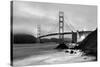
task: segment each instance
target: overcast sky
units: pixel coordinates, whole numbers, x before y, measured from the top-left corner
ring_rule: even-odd
[[[92,30],[96,28],[97,26],[97,7],[95,6],[80,5],[64,4],[44,3],[32,2],[18,1],[14,1],[13,6],[13,30],[14,34],[17,33],[24,33],[31,34],[35,36],[36,36],[37,30],[37,25],[40,25],[41,27],[41,33],[42,35],[45,34],[49,33],[58,32],[59,15],[59,11],[63,11],[64,13],[64,20],[65,18],[64,22],[65,26],[64,25],[65,30],[63,31],[82,30]],[[74,27],[75,29],[72,28]]]

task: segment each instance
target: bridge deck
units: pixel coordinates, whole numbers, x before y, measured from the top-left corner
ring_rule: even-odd
[[[50,36],[59,35],[59,33],[50,33],[52,34],[43,35],[38,38],[40,38]],[[78,31],[79,34],[84,34],[82,33],[86,34],[84,33],[89,33],[93,31]],[[72,32],[65,32],[60,34],[64,35],[67,34],[72,34]],[[76,32],[75,32],[73,33],[78,33]]]

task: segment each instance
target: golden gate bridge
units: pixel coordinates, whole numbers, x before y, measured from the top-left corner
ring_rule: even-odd
[[[41,34],[42,30],[41,30],[41,25],[37,25],[37,41],[39,44],[41,38],[43,38],[43,37],[48,37],[48,36],[55,36],[55,35],[58,35],[59,36],[59,39],[60,41],[59,41],[59,44],[64,44],[65,43],[65,40],[64,40],[64,35],[68,35],[68,34],[71,34],[72,35],[72,43],[76,43],[81,39],[83,40],[88,34],[91,33],[92,31],[78,31],[78,30],[75,30],[74,26],[70,24],[69,25],[67,24],[67,26],[69,26],[69,28],[70,28],[71,32],[64,32],[65,29],[64,29],[64,26],[65,26],[65,20],[64,20],[64,12],[61,11],[59,12],[59,23],[58,23],[59,25],[56,26],[59,26],[59,30],[58,30],[59,32],[58,33],[49,33],[49,34],[43,35]],[[67,22],[68,23],[68,22]],[[55,29],[54,30],[55,30]]]

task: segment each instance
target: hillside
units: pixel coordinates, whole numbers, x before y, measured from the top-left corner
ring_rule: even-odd
[[[97,57],[97,29],[91,33],[80,43],[78,47],[75,47],[75,48],[83,50],[86,54],[87,55],[92,55]]]
[[[36,38],[34,36],[26,34],[14,34],[13,37],[13,43],[35,43],[36,42]]]

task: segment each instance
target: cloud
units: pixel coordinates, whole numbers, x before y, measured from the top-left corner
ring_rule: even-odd
[[[14,1],[13,8],[14,8],[13,13],[14,13],[13,16],[13,27],[14,33],[28,33],[36,36],[37,26],[38,25],[40,25],[42,30],[42,34],[52,33],[54,32],[58,32],[59,17],[58,14],[59,16],[59,11],[63,11],[64,13],[64,18],[65,28],[64,26],[65,31],[71,31],[71,29],[73,30],[77,29],[75,30],[81,30],[85,28],[87,30],[91,30],[97,27],[97,7],[95,6],[77,5],[63,4],[65,5],[61,4],[56,4],[44,3],[30,2],[18,1]]]

